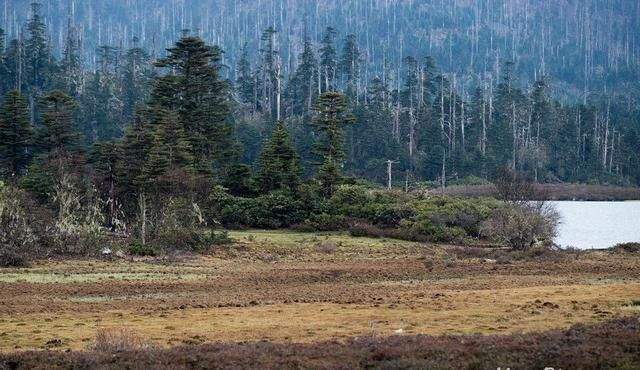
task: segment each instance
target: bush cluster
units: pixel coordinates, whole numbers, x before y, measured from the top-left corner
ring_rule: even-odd
[[[281,191],[275,191],[252,198],[233,197],[220,189],[214,189],[209,198],[207,213],[212,220],[216,220],[226,227],[247,228],[292,228],[302,231],[348,231],[354,236],[389,237],[415,241],[457,242],[480,237],[481,226],[502,204],[495,200],[486,198],[468,199],[445,197],[422,198],[416,195],[378,190],[364,185],[351,184],[338,186],[330,198],[323,198],[313,186],[305,186],[297,193]]]
[[[69,186],[60,186],[55,189],[55,202],[51,207],[47,208],[36,202],[30,194],[16,187],[0,183],[0,265],[7,266],[16,266],[25,265],[29,259],[47,257],[53,255],[86,255],[97,254],[105,237],[105,230],[102,226],[102,220],[93,203],[89,201],[82,206],[78,200],[83,196],[89,196],[79,194],[76,188]]]

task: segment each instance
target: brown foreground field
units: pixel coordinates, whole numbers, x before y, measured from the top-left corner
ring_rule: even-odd
[[[268,353],[285,353],[293,348],[319,356],[312,348],[331,346],[344,355],[346,342],[362,350],[363,341],[377,338],[393,352],[392,341],[432,341],[421,335],[448,336],[441,340],[499,341],[516,337],[525,342],[540,334],[559,338],[570,334],[550,330],[565,330],[576,324],[584,324],[600,339],[605,331],[613,346],[615,334],[636,338],[627,342],[632,364],[640,364],[640,329],[636,320],[640,313],[640,255],[605,251],[517,255],[504,251],[490,251],[449,246],[435,246],[391,240],[355,238],[337,234],[307,234],[283,232],[232,232],[236,243],[206,256],[177,256],[161,259],[98,261],[43,261],[25,269],[0,269],[0,368],[32,367],[35,359],[53,356],[60,367],[94,367],[76,351],[94,349],[98,331],[125,329],[156,350],[154,359],[162,358],[163,348],[187,345],[181,351],[197,354],[196,344],[219,343],[201,347],[221,354],[234,348],[241,352],[269,345]],[[54,350],[54,354],[24,353],[35,350]],[[73,366],[64,363],[71,360],[80,362]],[[274,367],[289,365],[273,361]],[[117,363],[107,363],[104,367],[117,367]]]

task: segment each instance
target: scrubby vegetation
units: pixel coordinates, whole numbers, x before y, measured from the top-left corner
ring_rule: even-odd
[[[215,231],[219,227],[234,229],[252,228],[275,229],[289,228],[301,231],[347,231],[353,236],[397,239],[425,242],[477,244],[478,240],[487,240],[518,249],[526,249],[536,244],[551,245],[557,220],[553,211],[541,206],[525,203],[514,204],[490,198],[468,198],[446,197],[384,190],[370,185],[351,183],[337,185],[330,196],[325,196],[323,189],[312,182],[299,186],[295,191],[275,190],[254,197],[234,196],[221,186],[213,187],[202,203],[177,195],[161,199],[142,198],[132,218],[118,212],[107,222],[103,209],[110,206],[91,196],[91,187],[76,185],[63,176],[60,184],[55,185],[56,196],[53,203],[40,203],[28,193],[15,186],[2,185],[1,195],[2,205],[0,216],[3,223],[2,242],[6,264],[20,264],[27,259],[54,255],[79,256],[96,256],[106,247],[138,256],[156,256],[172,250],[200,252],[233,242],[224,231]]]
[[[632,242],[630,243],[625,243],[619,244],[613,247],[613,251],[617,251],[629,253],[640,253],[640,243]]]
[[[364,337],[340,343],[335,341],[309,344],[281,344],[265,342],[237,344],[211,344],[179,347],[171,349],[140,349],[136,346],[114,346],[108,340],[107,352],[31,352],[7,355],[0,355],[0,369],[61,369],[65,368],[84,369],[96,368],[169,369],[214,368],[236,369],[251,368],[274,369],[323,368],[348,368],[357,369],[380,368],[425,369],[486,369],[501,368],[524,369],[542,369],[551,366],[564,369],[609,369],[628,370],[640,367],[640,325],[637,318],[615,320],[593,326],[577,325],[567,330],[532,334],[521,334],[505,336],[398,336],[386,338]]]

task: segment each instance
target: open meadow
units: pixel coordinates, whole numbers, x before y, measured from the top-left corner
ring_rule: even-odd
[[[594,325],[623,318],[631,319],[638,335],[637,318],[640,314],[640,258],[639,254],[607,251],[530,253],[525,255],[499,250],[423,244],[386,239],[355,238],[338,233],[312,234],[278,231],[244,231],[230,233],[235,243],[217,249],[206,256],[184,255],[136,259],[40,261],[28,268],[0,270],[0,351],[6,356],[0,367],[21,364],[10,359],[33,359],[32,355],[20,355],[32,350],[83,351],[97,348],[96,335],[119,332],[134,336],[141,343],[130,349],[201,345],[205,343],[269,343],[274,346],[309,345],[330,341],[334,344],[359,338],[413,337],[420,334],[436,336],[481,334],[501,336],[562,330],[577,324]]]

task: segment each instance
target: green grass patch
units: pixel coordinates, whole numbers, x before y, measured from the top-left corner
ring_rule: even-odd
[[[418,243],[394,239],[383,239],[364,237],[354,237],[345,232],[321,232],[309,233],[284,230],[249,230],[245,231],[230,231],[229,234],[233,239],[239,242],[246,242],[254,244],[266,243],[286,247],[311,248],[321,241],[328,240],[347,248],[352,247],[374,247],[382,248],[389,245],[412,247],[418,245]]]

